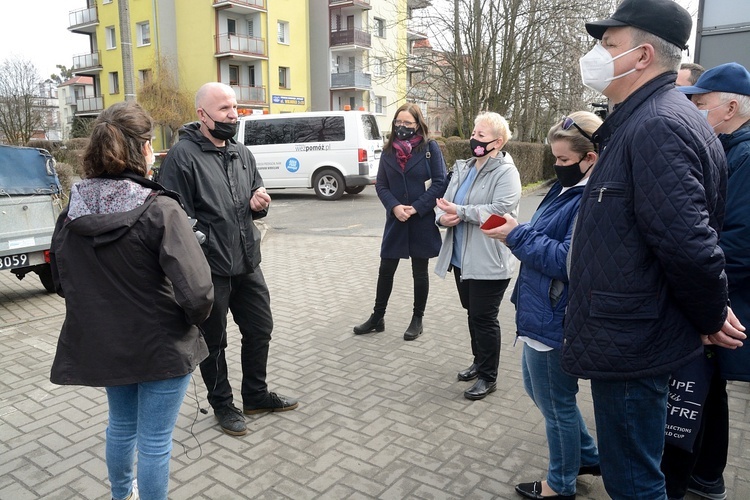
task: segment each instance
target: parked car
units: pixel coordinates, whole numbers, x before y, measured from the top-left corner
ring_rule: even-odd
[[[47,292],[55,292],[50,265],[49,252],[53,232],[56,221],[62,209],[62,189],[55,168],[55,161],[49,152],[43,149],[19,147],[0,145],[0,270],[8,270],[22,280],[30,271],[36,273]]]
[[[236,141],[248,147],[255,157],[259,171],[267,188],[312,188],[321,200],[338,200],[344,193],[357,194],[375,182],[383,142],[375,117],[371,113],[358,111],[327,111],[321,112],[287,113],[274,115],[266,114],[251,115],[240,118]]]

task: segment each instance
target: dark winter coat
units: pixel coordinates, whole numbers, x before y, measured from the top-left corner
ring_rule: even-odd
[[[427,147],[423,144],[414,149],[403,170],[399,165],[394,152],[388,152],[381,155],[376,182],[376,192],[386,210],[386,219],[381,248],[380,257],[389,259],[428,258],[437,256],[440,249],[441,241],[439,230],[435,223],[434,214],[436,199],[443,196],[447,186],[446,168],[440,148],[435,141],[428,141]],[[400,222],[393,213],[393,208],[399,205],[410,205],[418,212],[405,222]],[[429,188],[425,188],[428,181],[432,181]]]
[[[726,159],[720,143],[695,106],[674,88],[675,73],[668,72],[651,80],[620,103],[594,135],[602,151],[584,192],[571,245],[570,296],[565,325],[562,366],[571,375],[589,378],[619,380],[650,377],[669,373],[704,352],[700,336],[720,331],[727,314],[727,283],[718,234],[723,221],[726,186]]]
[[[562,347],[563,333],[563,321],[568,299],[568,277],[566,263],[574,224],[584,186],[573,186],[560,195],[562,187],[557,181],[546,195],[529,223],[519,225],[509,232],[506,243],[513,253],[522,263],[511,300],[516,306],[517,335],[529,337],[557,350]]]
[[[726,256],[726,269],[729,285],[729,294],[732,310],[745,327],[750,327],[750,122],[733,133],[719,135],[727,155],[729,174],[727,190],[726,215],[721,235],[720,244]],[[750,381],[750,342],[745,341],[745,345],[737,350],[715,349],[719,354],[719,364],[723,379]]]
[[[59,216],[52,240],[51,259],[54,280],[59,294],[65,298],[66,317],[62,327],[51,372],[51,381],[55,383],[105,387],[168,379],[189,374],[209,353],[197,326],[209,316],[213,300],[213,288],[210,271],[184,211],[177,200],[164,192],[160,186],[142,178],[133,180],[96,178],[84,180],[73,188],[69,207]]]
[[[207,235],[202,247],[213,273],[222,276],[235,276],[251,272],[261,263],[260,242],[260,233],[252,220],[267,216],[267,210],[255,212],[251,210],[249,201],[255,190],[263,185],[253,156],[247,148],[231,140],[226,141],[225,151],[218,148],[200,133],[199,122],[185,125],[180,131],[180,140],[168,153],[159,171],[159,181],[163,186],[180,194],[186,213],[197,220],[197,229]]]

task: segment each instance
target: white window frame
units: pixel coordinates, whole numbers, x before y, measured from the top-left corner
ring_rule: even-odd
[[[137,46],[146,46],[151,44],[150,23],[149,21],[145,21],[136,24],[137,42]],[[148,38],[144,38],[144,32],[147,30]]]
[[[102,3],[103,4],[108,4],[112,3],[113,0],[103,0]]]
[[[290,41],[289,22],[279,20],[277,23],[277,40],[279,44],[289,45]]]
[[[279,66],[279,88],[286,89],[291,89],[290,74],[290,67],[285,67]],[[284,75],[282,79],[282,74]]]
[[[106,48],[108,50],[116,49],[117,47],[116,35],[116,31],[114,26],[109,26],[105,28],[105,32]]]
[[[111,72],[108,74],[109,78],[109,94],[119,94],[119,76],[118,72]]]
[[[373,64],[372,65],[372,74],[376,76],[381,76],[385,75],[386,71],[386,62],[384,58],[378,57],[373,57],[372,60]]]
[[[374,35],[381,38],[386,38],[386,24],[385,19],[374,17]]]
[[[386,98],[383,96],[375,96],[375,108],[374,112],[377,114],[384,114],[385,112],[386,102]]]

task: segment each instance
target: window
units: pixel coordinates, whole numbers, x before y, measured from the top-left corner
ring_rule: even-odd
[[[374,18],[374,34],[379,37],[384,38],[385,38],[386,34],[385,20],[380,18]]]
[[[248,68],[249,86],[254,87],[256,86],[256,77],[255,66],[249,66]]]
[[[385,61],[383,58],[375,57],[372,60],[372,73],[377,76],[381,76],[385,74]]]
[[[278,43],[285,44],[289,44],[289,22],[278,21],[277,25],[277,29]]]
[[[150,24],[147,20],[146,22],[136,23],[137,41],[137,45],[140,46],[148,45],[151,43],[150,30]]]
[[[239,66],[231,65],[229,67],[229,85],[233,85],[235,86],[239,85]]]
[[[290,68],[286,67],[279,67],[279,88],[283,88],[288,89],[290,88]]]
[[[385,98],[381,96],[376,96],[375,99],[375,113],[382,114],[384,113],[385,103]]]
[[[119,77],[118,72],[109,72],[109,94],[119,94]]]
[[[117,45],[116,42],[115,26],[105,27],[106,47],[108,49],[115,49]]]
[[[227,33],[230,34],[236,34],[236,20],[232,19],[227,19]]]
[[[138,76],[140,81],[142,85],[145,85],[150,83],[152,79],[152,71],[153,70],[149,69],[138,70]]]
[[[108,4],[112,3],[112,0],[103,0],[102,4],[103,3],[104,4]]]
[[[247,25],[248,37],[253,38],[254,38],[254,23],[252,19],[251,19],[247,21]]]
[[[276,119],[265,119],[249,120],[245,122],[245,135],[244,146],[279,144],[315,142],[344,141],[346,134],[344,116],[332,116],[330,117],[292,118]],[[370,115],[362,115],[367,117],[375,119]],[[369,128],[365,126],[365,132]]]

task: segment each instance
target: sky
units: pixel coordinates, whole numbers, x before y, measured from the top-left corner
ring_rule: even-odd
[[[57,72],[56,65],[60,64],[70,68],[74,56],[89,52],[88,36],[69,32],[69,12],[85,8],[87,4],[86,0],[1,0],[3,5],[0,10],[4,22],[0,34],[0,61],[16,56],[29,60],[34,63],[42,80]],[[695,16],[698,6],[698,0],[677,0]],[[690,48],[694,49],[694,37],[690,42]]]
[[[85,8],[87,4],[86,0],[0,0],[2,4],[0,11],[3,21],[0,31],[0,62],[15,55],[34,63],[42,80],[57,72],[56,65],[60,64],[70,68],[73,62],[73,56],[88,53],[90,49],[87,36],[68,31],[69,21],[69,12]]]

